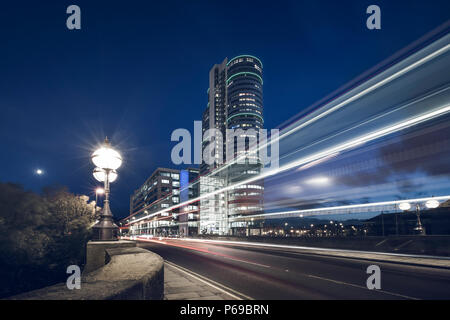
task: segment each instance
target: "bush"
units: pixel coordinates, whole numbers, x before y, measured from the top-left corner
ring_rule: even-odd
[[[60,187],[46,188],[41,196],[24,190],[22,186],[10,183],[0,183],[0,298],[50,285],[65,280],[67,276],[66,271],[67,266],[73,264],[80,265],[84,264],[86,244],[90,236],[90,227],[94,221],[94,206],[87,196],[79,196],[69,193],[66,188]]]

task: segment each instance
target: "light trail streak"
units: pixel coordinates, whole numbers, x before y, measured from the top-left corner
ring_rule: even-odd
[[[322,118],[335,111],[375,90],[392,81],[412,70],[433,59],[439,56],[444,53],[450,49],[450,44],[434,52],[405,68],[399,71],[377,83],[369,87],[329,109],[324,111],[318,115],[311,119],[280,135],[280,136],[269,143],[266,143],[259,147],[255,150],[252,150],[250,154],[260,150],[266,147],[270,144],[277,142],[282,139]],[[235,160],[227,165],[220,168],[213,172],[215,174],[229,166],[233,164]],[[242,160],[245,156],[245,155],[240,157]]]
[[[323,159],[309,163],[296,169],[298,171],[312,167],[326,161],[330,160],[338,155],[341,160],[350,157],[355,157],[355,155],[378,149],[392,144],[392,142],[383,141],[385,142],[380,142],[376,145],[364,147],[364,150],[360,150],[350,155],[346,154],[341,154],[331,155]],[[390,164],[402,161],[416,159],[423,156],[423,147],[417,147],[415,148],[409,148],[407,158],[405,155],[405,151],[401,150],[390,155],[388,161]],[[450,127],[450,123],[443,123],[429,128],[414,132],[403,136],[404,138],[411,139]],[[450,149],[449,139],[445,139],[428,145],[426,150],[428,154],[432,154]],[[374,159],[355,162],[353,162],[352,171],[360,171],[364,168],[372,168],[379,167],[379,160]],[[331,171],[324,175],[335,176],[332,169]],[[351,166],[340,166],[340,169],[349,167]],[[450,89],[450,87],[446,87],[444,90]]]
[[[276,138],[265,143],[250,151],[250,154],[258,151],[285,138],[303,128],[319,120],[333,112],[338,110],[352,102],[353,102],[400,77],[445,53],[450,50],[450,44],[447,45],[431,53],[408,66],[407,66],[382,80],[359,92],[330,108],[321,112],[321,113],[308,120],[302,119],[296,122],[305,121],[299,124],[295,127],[280,135]],[[209,177],[218,173],[240,160],[241,160],[249,155],[243,155],[239,157],[208,174],[204,177]],[[191,200],[164,210],[157,213],[166,212],[184,205],[200,200]],[[218,190],[221,192],[215,192],[204,195],[208,197],[228,190]],[[133,215],[137,214],[151,206],[152,204],[143,208]],[[145,217],[132,221],[134,223],[143,219]],[[251,181],[256,181],[265,177],[255,176],[260,178]],[[387,72],[391,69],[386,69],[382,74]],[[200,183],[199,180],[192,184]],[[318,160],[317,158],[310,161]],[[263,176],[269,176],[274,174],[272,174]],[[381,77],[381,74],[376,76]],[[320,111],[320,109],[315,111],[315,112]],[[358,87],[352,90],[352,91],[357,89]],[[397,65],[401,63],[400,61]],[[150,217],[154,215],[153,213]]]
[[[146,242],[151,242],[182,248],[191,250],[203,253],[209,254],[227,259],[235,261],[254,265],[267,268],[271,268],[270,266],[251,261],[244,259],[239,258],[232,256],[207,249],[200,248],[186,245],[182,244],[177,244],[173,242],[169,242],[163,241],[158,240],[144,239],[137,237],[137,241]]]
[[[416,185],[423,185],[427,183],[427,177],[420,177],[416,178],[409,178],[381,184],[362,187],[358,187],[331,192],[311,195],[302,195],[300,202],[293,202],[293,198],[266,202],[265,202],[264,207],[266,211],[274,209],[278,209],[281,207],[291,207],[297,205],[319,204],[322,202],[338,202],[342,200],[342,197],[347,197],[350,193],[353,199],[363,198],[369,194],[371,197],[376,198],[390,196],[398,191],[398,183],[406,182],[415,184]],[[441,181],[434,181],[429,190],[437,190],[450,189],[450,182],[447,175],[433,176]],[[321,200],[317,200],[320,195]]]
[[[286,132],[282,134],[277,138],[271,139],[270,143],[266,143],[251,151],[250,154],[258,151],[286,137],[311,124],[349,104],[394,80],[433,59],[448,51],[450,48],[450,43],[423,58],[400,70],[388,77],[352,96],[323,112]],[[237,158],[228,164],[221,167],[214,171],[214,175],[240,160],[244,159],[248,155],[244,155]]]
[[[300,151],[305,150],[308,148],[336,137],[347,132],[349,132],[358,128],[370,124],[370,123],[388,116],[396,112],[398,112],[408,107],[438,95],[447,91],[450,89],[450,85],[429,94],[413,99],[409,102],[402,105],[388,112],[376,116],[372,118],[362,122],[356,125],[345,129],[337,133],[309,144],[306,146],[297,149],[282,156],[280,156],[280,160],[285,158]]]
[[[306,164],[305,164],[295,170],[300,171],[308,169],[320,164],[326,162],[331,159],[339,155],[339,153],[335,153],[337,154],[332,154],[328,156],[321,159],[316,160]]]
[[[376,256],[387,256],[400,257],[413,258],[434,259],[438,259],[444,261],[450,260],[450,257],[427,255],[422,255],[408,254],[398,253],[380,252],[366,251],[343,249],[322,248],[316,247],[310,247],[293,245],[275,244],[269,243],[251,242],[243,241],[221,240],[200,239],[192,238],[180,238],[179,241],[219,244],[228,245],[239,245],[246,246],[265,247],[287,249],[296,249],[312,251],[323,252],[350,253],[348,254],[370,254]],[[132,240],[131,238],[127,237],[122,238]],[[142,239],[137,239],[136,237],[136,241],[142,241]]]
[[[431,197],[411,199],[400,200],[386,201],[382,202],[370,203],[348,205],[328,207],[298,210],[270,213],[254,215],[250,215],[243,217],[230,218],[230,220],[237,221],[237,220],[255,218],[263,218],[272,217],[283,215],[295,215],[302,214],[303,216],[310,215],[316,215],[321,212],[327,212],[327,214],[333,214],[328,211],[359,208],[393,205],[395,205],[406,202],[413,203],[421,203],[425,202],[429,200],[446,200],[450,199],[450,194],[445,196]]]
[[[440,116],[450,112],[450,105],[447,105],[430,112],[422,114],[383,128],[348,141],[327,149],[299,159],[290,163],[284,165],[274,170],[269,170],[261,174],[231,185],[197,197],[188,201],[159,211],[140,218],[133,221],[135,223],[162,213],[167,212],[185,205],[231,190],[239,186],[254,182],[279,173],[328,156],[340,152],[348,150],[360,145],[368,142],[421,123]]]

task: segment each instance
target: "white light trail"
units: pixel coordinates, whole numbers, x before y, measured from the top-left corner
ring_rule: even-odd
[[[397,200],[380,202],[359,204],[338,206],[298,210],[279,212],[263,214],[253,215],[249,215],[244,217],[230,218],[230,220],[237,220],[253,218],[262,218],[278,216],[283,215],[296,215],[301,214],[302,216],[309,215],[313,215],[322,212],[336,211],[345,209],[349,209],[371,207],[393,205],[399,205],[399,210],[408,210],[411,208],[403,208],[402,204],[409,203],[425,203],[428,201],[432,201],[436,202],[440,200],[446,200],[450,199],[450,194],[445,196],[431,197],[411,199],[401,200]]]
[[[260,150],[292,134],[318,120],[358,99],[379,88],[411,71],[416,68],[450,50],[450,44],[449,44],[441,48],[410,65],[402,69],[388,77],[380,81],[356,94],[341,102],[329,109],[324,111],[323,112],[286,132],[282,134],[277,138],[272,140],[268,143],[266,143],[251,151],[251,153],[255,153]],[[246,155],[238,157],[231,162],[217,169],[212,174],[216,174],[221,171],[240,160],[246,157]]]
[[[286,132],[281,134],[276,138],[259,146],[256,148],[252,149],[250,153],[255,153],[259,150],[261,150],[269,145],[273,144],[303,128],[317,121],[335,111],[362,97],[383,86],[394,80],[419,67],[435,58],[436,58],[450,50],[450,44],[449,44],[433,52],[389,76],[352,96],[332,107],[327,110],[322,111],[321,113],[289,130]],[[238,161],[246,157],[248,155],[243,155],[226,164],[210,173],[205,176],[206,177],[216,174],[227,168]],[[197,200],[190,201],[171,207],[173,209],[197,201]],[[164,209],[158,213],[170,211],[171,210]],[[208,197],[218,193],[214,193],[212,194],[207,194]],[[199,181],[195,181],[192,185],[199,183]],[[319,160],[321,158],[317,158],[311,161]],[[225,190],[221,189],[223,193],[224,191],[231,190],[229,189]],[[252,180],[253,181],[261,179],[262,177],[258,179]],[[136,222],[144,218],[142,218],[135,221]],[[144,210],[146,207],[140,210]]]
[[[323,176],[317,176],[319,177],[314,177],[305,181],[307,184],[316,185],[326,185],[330,183],[331,181],[331,179],[327,177]]]
[[[375,198],[390,196],[398,191],[398,183],[408,182],[417,185],[425,184],[429,183],[428,177],[420,177],[414,178],[408,177],[410,178],[403,179],[376,185],[368,185],[363,187],[359,187],[347,189],[347,188],[325,193],[320,193],[320,199],[329,199],[330,202],[339,201],[349,195],[351,195],[353,199],[363,198],[369,194]],[[300,203],[292,202],[292,199],[286,199],[274,201],[266,201],[264,205],[266,212],[272,211],[275,209],[291,207],[296,205],[321,204],[319,203],[316,192],[315,194],[306,196],[307,195],[302,195]],[[450,189],[450,181],[446,175],[435,176],[433,177],[441,179],[439,181],[434,180],[431,187],[430,192],[438,194],[440,190]]]
[[[238,186],[254,182],[279,173],[322,158],[330,155],[350,149],[365,143],[413,126],[450,112],[450,105],[447,105],[430,112],[422,114],[380,129],[348,141],[327,149],[299,159],[275,169],[270,170],[248,179],[203,195],[185,202],[159,211],[137,219],[132,222],[137,222],[180,207],[212,196],[218,194],[231,190]]]
[[[198,238],[179,238],[175,241],[180,241],[193,242],[217,244],[232,245],[242,245],[260,247],[282,248],[285,249],[295,249],[308,250],[320,252],[352,253],[365,254],[372,254],[378,256],[409,257],[416,258],[420,258],[446,260],[450,260],[450,257],[439,256],[396,253],[382,252],[365,251],[342,249],[311,247],[292,245],[278,244],[255,242],[224,240],[196,239]],[[140,241],[139,237],[143,236],[133,236],[131,237],[122,237],[122,239]],[[161,238],[161,240],[164,239],[173,240],[168,238]]]
[[[337,133],[326,137],[313,143],[307,145],[295,150],[295,151],[288,153],[280,157],[280,160],[300,151],[304,150],[310,147],[326,141],[336,137],[346,132],[349,132],[365,125],[369,125],[370,123],[380,119],[396,112],[406,109],[406,108],[415,104],[421,102],[445,92],[450,89],[450,85],[446,87],[441,89],[430,94],[414,99],[407,103],[385,113],[379,115],[375,117],[371,118],[356,125],[348,128]],[[314,162],[319,162],[327,161],[327,159],[337,155],[332,155]],[[309,164],[307,164],[296,170],[300,170],[304,167],[308,168]]]

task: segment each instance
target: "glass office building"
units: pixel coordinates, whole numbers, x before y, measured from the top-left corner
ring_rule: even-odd
[[[260,60],[256,57],[248,55],[240,55],[230,60],[226,59],[220,64],[212,66],[209,76],[208,104],[202,118],[203,132],[211,128],[217,128],[222,134],[223,142],[223,156],[222,163],[231,162],[239,157],[239,163],[234,163],[221,170],[221,165],[217,163],[210,165],[201,163],[200,194],[207,194],[219,189],[242,181],[248,178],[259,174],[261,170],[261,162],[259,158],[259,153],[249,154],[245,152],[256,146],[259,136],[257,131],[263,128],[263,66]],[[251,184],[241,185],[230,191],[210,196],[200,201],[200,228],[202,233],[223,234],[240,234],[248,232],[249,222],[229,222],[229,218],[262,212],[263,202],[263,183],[253,183]],[[244,139],[245,149],[238,150],[238,139]],[[208,144],[208,140],[204,139],[202,146],[203,153]],[[227,137],[227,130],[234,133]]]
[[[180,170],[165,168],[158,168],[152,174],[144,183],[140,188],[136,190],[130,198],[130,214],[126,222],[130,224],[129,230],[131,235],[150,235],[165,236],[178,234],[178,216],[179,210],[178,208],[165,212],[159,212],[176,205],[180,203]]]

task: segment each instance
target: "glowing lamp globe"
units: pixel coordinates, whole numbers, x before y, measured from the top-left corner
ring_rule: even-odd
[[[399,206],[400,209],[404,211],[408,211],[407,210],[411,209],[411,204],[407,202],[403,202],[405,203],[400,203]]]
[[[118,152],[111,147],[107,139],[106,139],[104,145],[95,151],[92,155],[92,160],[94,164],[98,167],[102,169],[111,170],[116,170],[121,166],[122,162],[122,158],[119,152]]]
[[[106,171],[101,168],[98,168],[98,167],[94,169],[93,174],[94,178],[98,181],[100,182],[104,182],[106,177]],[[114,182],[117,178],[118,175],[117,174],[116,170],[111,170],[109,173],[109,182]]]
[[[432,209],[439,207],[440,204],[439,201],[433,199],[429,199],[431,200],[428,200],[425,204],[427,208]]]

